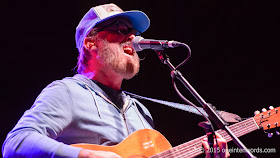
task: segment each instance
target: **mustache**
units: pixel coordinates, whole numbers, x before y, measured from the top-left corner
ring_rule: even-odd
[[[124,46],[131,46],[132,48],[132,42],[130,41],[125,41],[127,42],[123,42],[119,45]]]

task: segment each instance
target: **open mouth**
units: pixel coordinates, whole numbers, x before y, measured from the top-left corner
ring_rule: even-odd
[[[134,51],[133,53],[133,48],[130,46],[126,46],[128,45],[124,46],[123,47],[124,53],[128,54],[129,55],[133,55]]]

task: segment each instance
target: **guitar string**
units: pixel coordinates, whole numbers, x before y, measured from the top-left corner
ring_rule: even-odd
[[[190,142],[186,142],[188,143],[185,143],[169,150],[163,152],[157,155],[160,157],[165,156],[169,156],[169,157],[174,154],[171,152],[170,153],[171,150],[176,153],[176,152],[180,151],[181,153],[182,151],[185,152],[187,148],[190,148],[190,146],[184,147]],[[203,135],[205,136],[202,136],[191,141],[194,142],[198,142],[202,143],[200,142],[207,136]],[[193,143],[193,145],[197,144],[198,143]]]
[[[175,154],[179,152],[178,151],[182,154],[179,155],[184,155],[181,153],[184,153],[191,156],[198,155],[196,153],[194,150],[190,150],[195,152],[194,154],[193,154],[189,152],[181,152],[183,151],[181,150],[186,151],[186,149],[191,148],[195,148],[191,146],[196,146],[201,147],[201,142],[204,137],[206,137],[206,135],[203,136],[198,138],[199,140],[200,141],[196,140],[192,140],[198,143],[193,143],[192,145],[186,146],[182,146],[184,147],[178,150],[174,150],[175,148],[173,150],[173,151]],[[243,122],[239,124],[238,123],[236,124],[234,124],[230,127],[236,127],[234,128],[230,128],[231,130],[235,130],[239,127],[236,125],[242,125],[246,124],[248,126],[253,126],[252,125],[256,126],[252,120],[252,118],[250,119],[244,120]],[[237,129],[238,133],[235,131],[235,134],[239,134],[242,135],[243,133],[248,133],[247,131],[250,131],[250,132],[256,129],[257,128],[249,128],[241,129],[240,131],[240,127],[239,129]],[[218,134],[224,135],[226,140],[232,140],[230,139],[231,137],[225,132],[227,131],[220,130],[216,131],[221,133]],[[169,153],[165,152],[160,155],[169,156],[173,155],[173,153]],[[249,123],[252,123],[249,125],[248,122],[248,121],[250,121]],[[245,129],[254,129],[252,130],[248,130]],[[244,130],[247,130],[245,131],[246,132],[241,131]],[[188,143],[184,144],[184,145],[188,145],[186,144]],[[201,154],[200,152],[199,154]]]
[[[238,133],[234,133],[238,135],[238,137],[253,131],[259,129],[258,124],[255,124],[255,120],[258,123],[262,118],[261,114],[260,116],[255,118],[256,119],[252,118],[251,118],[252,121],[249,119],[245,120],[245,122],[243,121],[241,125],[245,125],[246,129],[240,129],[242,130],[237,129]],[[228,142],[232,140],[232,139],[227,133],[226,131],[222,130],[221,129],[221,133],[218,133],[225,136],[223,136],[227,141]],[[271,116],[272,115],[276,114],[277,113],[272,111],[270,114],[268,113],[265,115],[263,115],[263,118],[266,118]],[[237,127],[238,129],[238,126],[232,126],[236,128],[234,128],[235,131]],[[247,128],[250,127],[252,128]],[[250,121],[249,123],[248,121],[249,121]],[[236,125],[235,123],[234,125]],[[231,129],[232,131],[232,128]]]
[[[234,126],[234,128],[230,128],[231,130],[237,134],[242,133],[243,131],[247,132],[246,131],[246,129],[250,129],[251,126],[255,127],[256,126],[255,122],[251,119],[248,119],[248,121],[247,119],[245,123],[244,121],[241,125],[240,123],[240,126]],[[226,131],[222,130],[219,134],[220,134],[224,137],[225,137],[229,136]],[[243,128],[239,127],[241,126],[245,128]],[[247,130],[247,131],[251,131],[249,130]]]
[[[192,157],[197,156],[201,153],[190,153],[186,155],[188,155],[188,157]],[[231,137],[227,137],[227,142],[231,141],[232,140]],[[253,130],[252,131],[257,128],[252,128]],[[245,134],[247,133],[246,131]]]
[[[186,152],[184,155],[184,156],[191,157],[197,156],[203,153],[200,153],[194,150],[190,151],[192,152]],[[201,142],[200,141],[197,145],[199,148],[201,146]],[[229,142],[227,141],[232,140],[228,137],[224,139],[228,140],[226,141]],[[188,148],[187,146],[186,148]]]
[[[199,150],[201,146],[201,142],[204,137],[205,137],[207,136],[202,136],[202,138],[199,138],[199,142],[198,140],[193,140],[197,143],[193,143],[190,145],[187,144],[189,143],[183,144],[185,145],[189,145],[187,146],[182,148],[178,150],[178,151],[180,151],[182,153],[181,151],[184,150],[185,151],[185,149],[190,148],[195,148],[191,146],[198,146]],[[163,156],[169,156],[173,153],[169,154],[167,152],[163,154],[165,155]],[[192,155],[192,153],[188,152],[184,152],[189,155]],[[176,152],[177,150],[173,150]]]
[[[258,128],[252,127],[254,128],[247,128],[247,130],[245,132],[241,131],[235,132],[234,134],[238,137],[243,136],[243,135],[253,131],[257,129]],[[226,140],[228,142],[232,140],[232,139],[227,133],[223,132],[222,134],[220,133],[218,134],[224,135],[223,136]]]
[[[227,141],[227,142],[232,140],[230,136],[226,133],[227,132],[223,130],[221,132],[223,133],[218,133],[225,136],[223,136]],[[257,127],[256,126],[255,122],[252,121],[250,122],[249,123],[251,123],[250,126],[254,125],[254,127],[252,128],[247,128],[249,127],[246,128],[248,132],[249,130],[250,132],[255,130],[259,128]],[[242,136],[244,134],[249,133],[245,131],[244,133],[244,130],[240,130],[239,135],[240,136]],[[255,121],[257,122],[260,121],[261,117],[256,117]],[[267,117],[276,113],[272,112],[269,116],[269,114],[263,116],[266,117]],[[249,126],[248,121],[247,123],[247,121],[243,123],[244,124],[246,123],[247,126]],[[194,155],[190,154],[190,156],[196,156],[198,155]],[[250,119],[246,119],[249,120],[250,120]],[[239,133],[234,133],[237,134]],[[250,118],[252,119],[254,118]],[[235,123],[234,125],[236,125]]]
[[[202,154],[200,153],[199,152],[200,151],[196,152],[198,151],[192,150],[190,150],[196,153],[186,152],[185,153],[186,150],[184,149],[190,148],[190,146],[186,146],[188,147],[184,147],[179,150],[179,151],[181,155],[184,155],[184,154],[182,154],[182,151],[183,149],[185,154],[186,155],[190,155],[187,157],[192,156],[196,156]],[[198,141],[200,142],[195,143],[197,147],[196,146],[196,150],[198,148],[199,149],[200,146],[201,148],[201,141],[203,140]],[[174,151],[178,153],[175,149]],[[166,155],[168,154],[163,154]],[[255,127],[254,129],[256,129]],[[198,146],[197,145],[198,143]]]
[[[237,135],[239,136],[244,134],[245,133],[249,133],[246,131],[250,131],[250,132],[256,129],[257,128],[247,128],[247,129],[244,133],[242,130],[238,131],[238,133],[234,131],[233,132]],[[223,137],[227,140],[227,142],[231,141],[231,137],[224,131],[219,131],[219,134],[223,135],[227,135]],[[186,154],[189,156],[196,156],[200,154],[201,153],[198,153],[194,151],[196,153],[192,153],[190,152]],[[197,145],[198,147],[201,146],[201,142],[200,141]]]
[[[258,129],[256,126],[255,122],[252,121],[250,122],[249,123],[251,123],[250,126],[254,125],[253,128],[245,128],[249,130],[246,131],[250,131],[250,132],[255,130]],[[227,141],[227,142],[232,140],[230,136],[225,132],[227,131],[221,131],[224,133],[221,134],[220,132],[221,135],[224,134],[227,136],[225,137],[224,137]],[[239,130],[242,132],[239,132],[240,135],[238,136],[242,135],[241,136],[244,134],[249,133],[247,132],[242,129],[243,130]],[[197,154],[193,154],[195,155],[189,155],[192,156],[197,156]],[[248,123],[248,122],[245,122],[242,124],[247,123],[248,126]],[[237,134],[238,134],[238,133],[234,133]],[[251,119],[253,119],[252,117]],[[257,119],[256,120],[257,122]]]
[[[244,121],[240,124],[236,125],[237,124],[233,124],[236,126],[231,126],[233,127],[229,129],[234,130],[236,130],[236,128],[238,128],[236,133],[236,131],[235,132],[235,134],[238,134],[238,136],[241,136],[245,134],[253,131],[259,128],[256,128],[256,125],[254,121],[251,121],[254,118],[252,118],[250,119],[245,120],[245,123]],[[163,152],[162,155],[166,155],[171,156],[169,155],[175,153],[175,155],[177,151],[177,154],[179,150],[180,153],[183,153],[180,151],[187,149],[187,148],[191,148],[193,146],[197,146],[198,143],[194,143],[190,146],[191,145],[182,148],[178,150],[175,150],[175,148],[172,150],[175,152],[171,153]],[[219,133],[227,140],[227,142],[232,140],[230,136],[224,131],[223,130]],[[240,127],[237,126],[240,125],[247,127],[247,128],[242,129],[240,131]],[[260,121],[261,117],[256,117],[255,121],[257,122]],[[255,128],[248,128],[249,127],[247,126],[252,126],[253,124]],[[267,117],[267,115],[269,116],[269,114],[268,114],[263,116],[266,117]],[[250,121],[251,124],[249,124],[248,125],[248,121]],[[201,141],[200,140],[199,143],[199,147],[201,143]],[[276,114],[273,112],[270,115]],[[205,135],[204,137],[206,137]],[[185,145],[187,145],[186,143]],[[178,149],[177,147],[176,149]]]
[[[196,156],[203,153],[198,153],[197,150],[192,150],[195,149],[200,148],[201,144],[201,141],[207,136],[205,135],[193,140],[192,142],[196,142],[189,145],[188,145],[189,143],[188,142],[184,144],[178,146],[174,148],[171,149],[173,150],[168,150],[169,151],[167,154],[167,151],[161,153],[157,156],[170,156],[176,154],[177,156],[179,151],[180,153],[180,155],[187,156]],[[259,121],[262,119],[261,116],[260,117],[252,118],[250,118],[239,123],[233,124],[230,128],[233,132],[234,134],[238,135],[238,137],[253,131],[257,129],[256,125],[254,121],[258,122]],[[232,140],[232,138],[228,135],[226,131],[222,130],[218,130],[219,134],[223,136],[227,141],[228,142]],[[268,117],[271,115],[277,114],[275,113],[277,112],[272,112],[272,113],[264,115],[264,117]],[[184,152],[189,148],[192,152]],[[244,126],[247,128],[241,128],[238,126]],[[171,151],[172,151],[174,152],[172,153]],[[249,127],[251,128],[248,128]],[[196,147],[193,147],[194,146]],[[192,148],[194,149],[191,149]],[[193,152],[195,153],[192,153]]]

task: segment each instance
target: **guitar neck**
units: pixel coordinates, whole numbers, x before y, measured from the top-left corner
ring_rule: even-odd
[[[202,149],[202,143],[203,139],[207,137],[206,135],[200,137],[180,145],[173,148],[169,150],[163,152],[156,155],[152,156],[152,158],[156,158],[175,157],[194,157],[199,155],[203,153],[201,149]],[[243,121],[229,126],[229,128],[233,133],[235,136],[239,137],[249,133],[258,129],[259,129],[259,127],[257,123],[255,122],[254,118],[250,118],[248,119]],[[230,135],[228,135],[226,131],[221,129],[217,131],[215,131],[225,138],[227,142],[231,141],[232,139]]]

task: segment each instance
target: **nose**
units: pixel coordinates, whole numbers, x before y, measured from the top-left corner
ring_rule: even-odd
[[[126,39],[126,41],[130,41],[131,42],[136,36],[133,34],[129,34]]]

